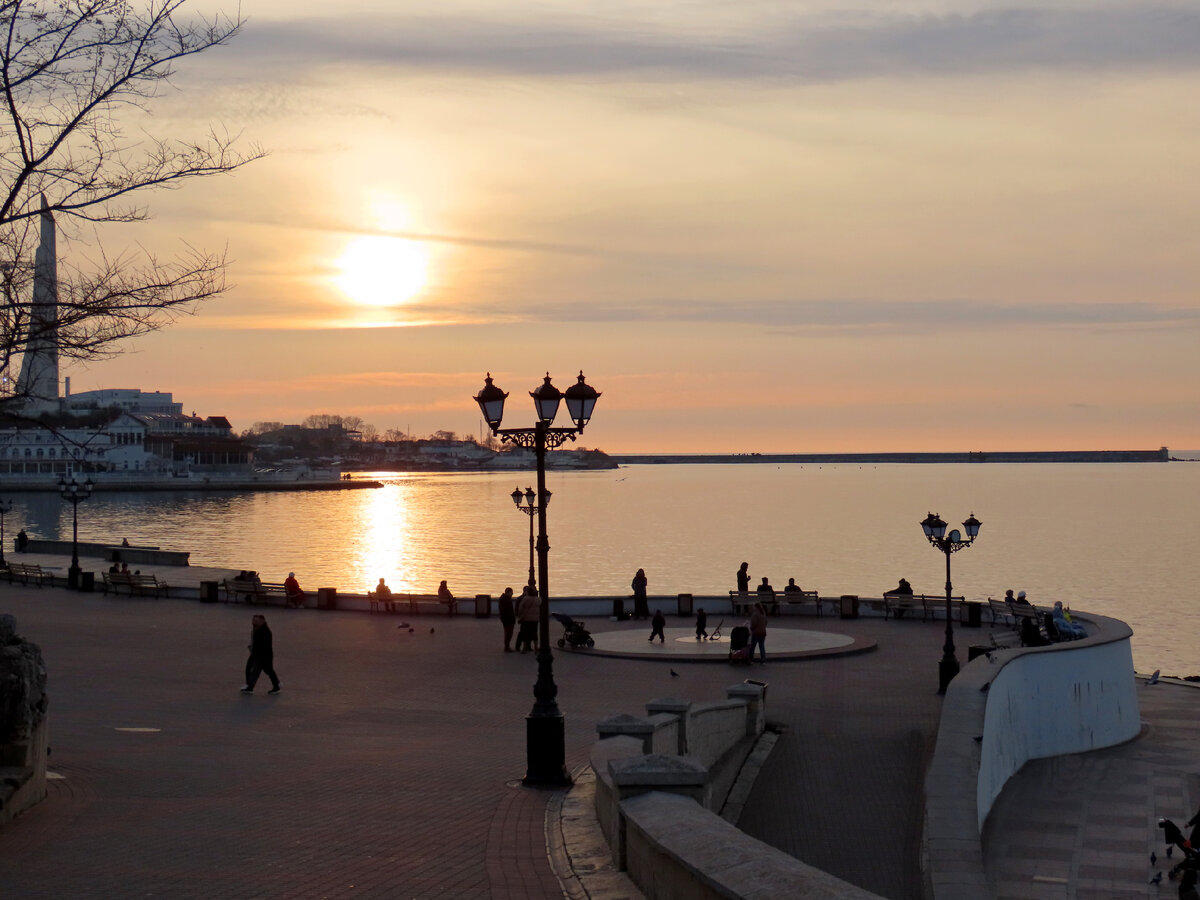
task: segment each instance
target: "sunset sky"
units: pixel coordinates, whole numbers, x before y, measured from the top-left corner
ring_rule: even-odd
[[[232,291],[166,331],[131,343],[121,358],[65,369],[75,391],[117,386],[169,391],[191,412],[226,415],[239,431],[260,420],[298,422],[312,412],[355,414],[382,430],[480,432],[473,396],[487,371],[511,394],[508,426],[532,425],[531,391],[547,370],[564,390],[580,369],[603,395],[582,445],[614,451],[779,452],[1200,448],[1200,388],[1196,355],[1200,301],[1200,8],[1190,2],[859,2],[613,2],[252,0],[244,33],[232,43],[181,64],[176,86],[153,105],[147,128],[157,134],[201,135],[213,124],[262,145],[271,155],[233,175],[150,197],[155,220],[105,238],[165,252],[184,242],[230,253]]]

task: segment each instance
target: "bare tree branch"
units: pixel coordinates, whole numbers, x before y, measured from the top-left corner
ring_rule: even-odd
[[[31,322],[28,302],[33,274],[33,255],[43,200],[61,229],[75,223],[138,222],[149,217],[139,192],[178,187],[190,179],[229,173],[264,154],[256,145],[239,151],[237,138],[214,129],[200,139],[161,138],[144,132],[127,133],[128,111],[145,110],[171,78],[179,61],[227,43],[240,32],[244,19],[217,14],[211,18],[184,16],[187,0],[0,0],[0,361],[0,373],[9,372],[12,361],[47,327]],[[106,254],[95,238],[96,251],[88,265],[60,266],[58,316],[52,327],[62,356],[88,358],[119,352],[117,342],[158,329],[225,289],[226,257],[187,248],[177,260],[161,262],[151,254]]]

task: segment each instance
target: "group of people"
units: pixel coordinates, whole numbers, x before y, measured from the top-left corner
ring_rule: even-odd
[[[538,646],[538,631],[540,608],[540,599],[535,586],[526,584],[519,599],[514,600],[514,590],[507,586],[498,601],[498,611],[504,635],[504,652],[523,652],[536,651]],[[515,648],[511,646],[515,627],[519,622],[520,626],[517,636]]]
[[[1021,642],[1026,646],[1043,646],[1056,639],[1072,640],[1086,637],[1087,633],[1083,626],[1073,620],[1069,612],[1061,601],[1056,601],[1049,612],[1040,615],[1028,600],[1025,590],[1019,591],[1014,598],[1013,589],[1007,589],[1005,595],[1004,602],[1013,609],[1022,611],[1021,620]]]
[[[748,562],[743,562],[735,575],[738,593],[750,593],[750,576],[748,570]],[[764,576],[756,587],[755,592],[760,595],[773,598],[776,592],[774,588],[770,583],[768,577]],[[784,593],[802,593],[802,588],[796,582],[793,576],[784,588]]]

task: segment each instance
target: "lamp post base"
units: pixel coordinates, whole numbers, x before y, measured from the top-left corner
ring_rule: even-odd
[[[960,669],[959,663],[956,657],[952,656],[944,656],[939,663],[939,694],[945,694],[949,684],[958,673]]]
[[[526,717],[527,745],[527,773],[521,784],[526,786],[548,788],[569,787],[573,782],[565,767],[565,718],[561,715],[530,715]]]
[[[77,565],[73,565],[68,568],[68,587],[71,589],[78,589],[80,581],[81,568]]]

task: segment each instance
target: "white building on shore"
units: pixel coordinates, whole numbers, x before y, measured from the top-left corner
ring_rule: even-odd
[[[0,478],[11,484],[32,481],[41,482],[79,474],[175,477],[203,474],[234,476],[253,474],[253,448],[234,436],[227,418],[186,415],[170,393],[135,389],[101,389],[71,395],[69,377],[60,396],[59,361],[55,325],[58,314],[54,219],[44,208],[41,218],[41,241],[37,250],[30,320],[35,327],[24,352],[14,395],[0,402]]]

